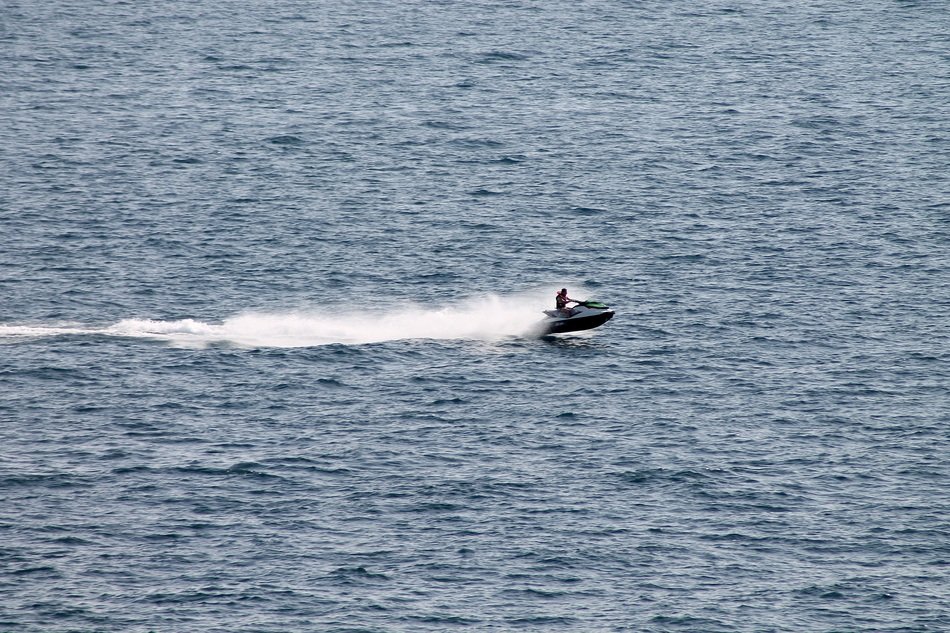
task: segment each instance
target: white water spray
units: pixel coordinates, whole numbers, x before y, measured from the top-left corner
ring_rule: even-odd
[[[511,337],[537,336],[543,309],[552,307],[554,293],[544,290],[502,297],[495,295],[470,299],[444,307],[410,306],[387,311],[336,310],[331,307],[325,310],[282,312],[248,312],[229,318],[218,324],[189,319],[168,321],[144,319],[127,319],[105,328],[41,326],[0,326],[0,342],[62,335],[92,335],[161,340],[177,346],[200,347],[218,343],[249,347],[308,347],[335,344],[361,344],[410,339],[473,340],[493,341]]]

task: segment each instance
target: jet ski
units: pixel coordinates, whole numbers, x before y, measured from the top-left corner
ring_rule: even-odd
[[[614,311],[610,310],[608,306],[602,303],[594,301],[583,301],[567,311],[549,310],[544,311],[546,317],[540,324],[543,335],[578,331],[590,329],[603,325],[614,316]]]

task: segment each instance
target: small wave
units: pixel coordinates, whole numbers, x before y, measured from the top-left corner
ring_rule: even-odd
[[[469,192],[469,195],[476,197],[481,197],[498,196],[505,195],[503,192],[482,188]]]
[[[499,62],[522,61],[530,59],[530,56],[526,54],[509,51],[501,51],[497,50],[484,53],[481,56],[477,61],[479,63],[492,63]]]
[[[515,165],[520,164],[526,161],[527,157],[523,155],[507,155],[489,162],[496,164],[505,165]]]
[[[304,144],[304,140],[298,136],[292,135],[280,135],[272,137],[266,139],[266,142],[276,145],[292,146]]]

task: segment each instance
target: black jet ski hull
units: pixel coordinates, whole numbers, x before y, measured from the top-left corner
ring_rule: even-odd
[[[586,330],[598,327],[609,321],[614,316],[614,312],[610,310],[604,310],[596,313],[558,319],[553,319],[549,322],[544,324],[544,329],[543,334],[556,334]]]

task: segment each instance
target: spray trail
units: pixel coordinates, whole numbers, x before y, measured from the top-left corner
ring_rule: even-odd
[[[68,335],[92,335],[161,340],[177,346],[202,347],[212,344],[227,344],[249,347],[307,347],[334,344],[364,344],[408,339],[475,340],[493,341],[511,337],[535,336],[549,292],[533,292],[503,297],[492,295],[438,308],[413,306],[387,311],[340,311],[334,310],[256,313],[250,312],[231,317],[220,323],[207,323],[196,319],[173,320],[128,319],[104,328],[41,326],[0,326],[0,342]]]

